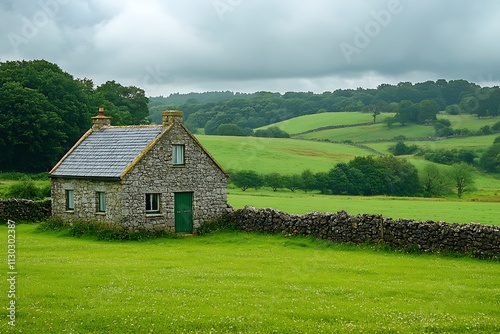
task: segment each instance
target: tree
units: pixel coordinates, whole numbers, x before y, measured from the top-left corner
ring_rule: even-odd
[[[298,188],[301,188],[302,184],[302,182],[301,175],[297,174],[293,174],[291,175],[284,175],[283,178],[283,186],[293,192]]]
[[[456,164],[452,165],[449,174],[451,180],[455,189],[456,189],[458,198],[462,197],[463,193],[470,191],[474,188],[475,183],[474,170],[471,166],[463,162]]]
[[[23,172],[45,171],[52,167],[64,153],[66,147],[67,136],[65,132],[65,124],[58,114],[56,109],[43,94],[33,89],[23,87],[19,82],[9,82],[0,87],[0,153],[0,170],[15,170]]]
[[[451,186],[449,178],[446,175],[445,171],[433,164],[428,164],[421,170],[420,175],[420,179],[423,189],[425,196],[431,197],[443,195],[451,190]]]
[[[245,191],[249,188],[252,187],[256,189],[260,188],[263,184],[262,177],[254,171],[250,170],[246,170],[242,171],[233,171],[230,175],[231,180],[234,185],[238,187],[243,191]]]
[[[416,145],[407,146],[404,142],[401,141],[396,143],[397,144],[388,148],[388,149],[394,156],[409,155],[414,153],[418,150],[418,146]]]
[[[313,173],[308,169],[302,172],[301,177],[301,189],[305,192],[315,189],[316,181],[316,180]]]
[[[265,175],[264,174],[263,180],[263,184],[272,188],[273,192],[278,190],[276,189],[283,188],[285,183],[284,180],[283,176],[277,173],[273,173]]]
[[[95,89],[95,93],[109,104],[105,106],[108,111],[107,114],[113,118],[113,124],[118,125],[147,124],[149,112],[148,107],[148,100],[143,89],[133,86],[126,87],[114,81],[108,81]]]
[[[480,159],[480,166],[486,171],[492,173],[500,173],[500,135],[494,141],[493,145],[488,148],[483,154]]]

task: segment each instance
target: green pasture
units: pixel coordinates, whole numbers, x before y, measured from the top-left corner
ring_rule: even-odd
[[[322,140],[343,141],[348,140],[356,142],[371,140],[383,140],[392,139],[399,136],[405,136],[406,138],[415,137],[422,137],[433,136],[435,131],[432,126],[425,126],[413,124],[408,124],[404,126],[397,124],[393,125],[390,129],[385,123],[377,123],[377,124],[343,128],[324,130],[300,135],[298,138]]]
[[[493,134],[489,135],[475,136],[451,138],[435,141],[403,141],[408,145],[416,145],[421,148],[434,150],[441,149],[468,149],[473,150],[478,153],[482,153],[493,144],[494,139],[500,135],[500,134]],[[371,147],[378,151],[389,154],[388,148],[395,145],[395,142],[381,142],[379,143],[365,143],[364,145]]]
[[[455,129],[461,129],[466,128],[470,130],[475,131],[479,130],[482,126],[488,125],[492,126],[493,125],[500,120],[500,118],[496,117],[491,117],[479,118],[475,115],[466,114],[458,115],[453,115],[441,114],[437,117],[443,119],[448,119],[451,123],[451,127]]]
[[[373,118],[371,113],[355,112],[326,112],[310,115],[300,116],[256,129],[264,129],[272,126],[276,126],[282,130],[290,134],[294,134],[327,126],[342,125],[355,124],[373,122]],[[394,114],[385,114],[377,116],[381,119]]]
[[[290,192],[285,190],[274,192],[266,188],[258,190],[249,189],[244,192],[238,189],[230,188],[228,192],[228,202],[235,208],[241,208],[247,205],[259,208],[273,208],[290,213],[301,214],[313,211],[324,212],[335,212],[343,210],[351,214],[381,214],[386,217],[397,218],[404,218],[418,220],[424,220],[445,221],[449,223],[468,223],[473,222],[494,225],[500,225],[499,213],[500,207],[499,201],[500,197],[500,191],[492,192],[488,199],[497,201],[485,201],[479,197],[471,197],[467,200],[458,200],[454,198],[414,198],[377,196],[373,197],[324,195],[317,193],[305,193],[301,191]]]
[[[260,173],[267,173],[276,172],[282,174],[289,174],[300,173],[307,169],[314,172],[327,171],[339,162],[346,162],[360,155],[364,156],[374,154],[369,151],[361,148],[341,144],[325,143],[311,141],[277,138],[238,137],[196,135],[199,141],[226,170],[254,170]]]
[[[36,225],[17,225],[16,230],[16,328],[8,326],[7,309],[3,307],[0,332],[33,333],[314,333],[498,333],[500,329],[500,263],[466,258],[457,258],[434,255],[416,255],[329,243],[308,238],[227,232],[200,237],[163,238],[145,242],[102,242],[65,236],[63,232],[37,232]],[[8,281],[4,278],[0,284],[2,290],[1,303],[8,306]],[[7,250],[7,228],[0,225],[0,249]]]

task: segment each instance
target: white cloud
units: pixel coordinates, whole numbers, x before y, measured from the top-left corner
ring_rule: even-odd
[[[192,0],[188,1],[78,0],[5,1],[0,6],[0,57],[2,61],[13,59],[48,59],[75,76],[92,78],[97,85],[109,79],[144,88],[152,95],[176,92],[218,90],[251,91],[264,90],[276,91],[309,90],[318,92],[340,88],[373,87],[386,82],[435,80],[439,78],[478,81],[486,77],[500,81],[499,44],[495,41],[500,31],[500,16],[496,0],[484,0],[479,4],[470,0],[432,0],[411,1],[407,0],[348,1],[314,0],[305,2],[300,0],[280,1],[254,0]],[[45,13],[49,20],[36,27],[38,31],[27,38],[22,36],[27,20],[32,21],[36,14]],[[349,62],[340,47],[341,42],[356,46],[357,52],[351,54]],[[11,42],[13,34],[23,37],[23,41],[14,49]],[[223,3],[223,11],[213,5]],[[358,36],[360,31],[368,37]]]

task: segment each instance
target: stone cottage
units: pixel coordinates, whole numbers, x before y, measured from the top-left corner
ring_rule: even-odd
[[[117,224],[129,229],[169,229],[177,233],[190,233],[200,224],[225,212],[227,208],[226,191],[228,176],[222,168],[182,123],[183,112],[179,111],[164,111],[162,125],[126,126],[111,126],[111,118],[104,115],[104,109],[100,107],[98,116],[93,117],[93,126],[50,171],[52,198],[52,216],[68,221],[86,221],[97,220]]]

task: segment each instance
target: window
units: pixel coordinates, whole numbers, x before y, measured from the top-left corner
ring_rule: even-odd
[[[184,165],[184,145],[172,145],[172,161],[173,165]]]
[[[97,192],[97,212],[106,212],[106,193],[104,192]]]
[[[160,199],[160,194],[156,193],[148,193],[145,198],[146,202],[146,213],[159,213],[160,211],[160,205],[159,207]]]
[[[66,210],[69,211],[73,211],[75,206],[74,205],[74,191],[72,190],[67,190],[65,191],[66,205]]]

